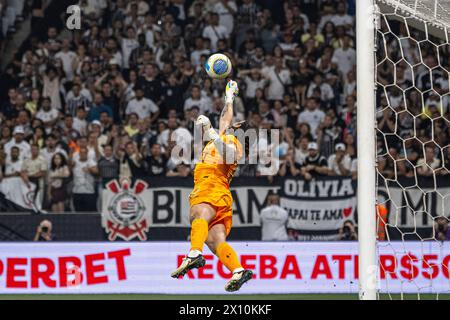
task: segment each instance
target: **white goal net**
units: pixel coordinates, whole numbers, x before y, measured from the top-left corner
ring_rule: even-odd
[[[446,241],[450,240],[449,218],[450,214],[450,88],[449,84],[450,66],[450,0],[444,0],[378,0],[375,5],[376,17],[375,48],[376,116],[377,220],[377,248],[379,260],[379,298],[406,298],[413,297],[417,299],[438,298],[450,292],[448,247]]]

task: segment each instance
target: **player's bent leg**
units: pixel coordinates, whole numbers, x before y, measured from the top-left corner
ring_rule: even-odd
[[[215,217],[216,213],[213,207],[207,204],[203,204],[194,205],[191,209],[190,215],[191,225],[191,249],[188,255],[183,260],[179,267],[170,275],[174,278],[178,278],[186,274],[190,270],[196,268],[201,268],[206,264],[202,254],[203,246],[208,237],[208,224]]]
[[[216,210],[210,205],[206,203],[201,203],[191,207],[190,213],[191,229],[190,239],[191,241],[191,251],[188,256],[192,257],[202,253],[204,244],[208,237],[208,233],[209,223],[215,218],[216,214]]]
[[[190,256],[195,256],[202,253],[204,244],[208,236],[208,221],[203,218],[196,218],[192,221],[191,226],[190,240],[191,242],[191,249]]]
[[[232,247],[226,242],[226,230],[224,225],[219,223],[212,227],[208,235],[207,244],[213,253],[214,252],[219,259],[225,266],[225,267],[233,273],[231,280],[225,285],[225,290],[229,292],[238,291],[242,286],[245,283],[251,279],[253,274],[252,270],[245,270],[242,266],[236,253]]]
[[[208,236],[206,243],[209,249],[216,255],[217,255],[217,246],[226,241],[226,230],[223,224],[218,223],[218,224],[213,225],[209,231]]]

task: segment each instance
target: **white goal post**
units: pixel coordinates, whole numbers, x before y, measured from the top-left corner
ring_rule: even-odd
[[[376,193],[375,183],[376,179],[375,166],[375,58],[375,15],[374,4],[372,0],[357,0],[356,6],[357,78],[357,116],[358,184],[357,196],[358,220],[359,262],[359,298],[366,300],[375,300],[377,287],[376,238],[376,217],[375,213]]]
[[[356,0],[357,94],[358,205],[359,277],[359,299],[376,300],[380,292],[380,265],[377,255],[377,247],[391,241],[389,227],[399,234],[399,239],[404,242],[412,238],[421,241],[438,242],[435,221],[439,218],[448,219],[450,212],[450,193],[442,192],[440,181],[450,178],[450,169],[444,162],[449,163],[450,153],[449,137],[438,136],[437,130],[450,131],[450,0]],[[385,223],[387,241],[380,243],[377,238],[380,217],[375,209],[378,203],[391,205],[390,217]],[[434,283],[425,286],[416,284],[417,292],[407,291],[417,294],[419,299],[422,292],[433,293],[438,298],[440,292],[448,292],[433,289]],[[400,213],[411,216],[413,227],[408,230],[397,224]],[[424,221],[430,221],[428,225],[433,230],[429,236],[421,234],[417,225],[418,216]],[[419,208],[408,203],[411,189],[423,199],[424,205]],[[390,192],[391,184],[400,190],[399,195],[408,199],[400,204]],[[414,143],[418,145],[419,155],[414,159],[409,153]],[[434,208],[429,209],[427,199],[431,195],[438,199]],[[385,198],[381,202],[379,193],[380,185],[385,185]],[[436,164],[426,157],[427,148],[435,156]],[[405,186],[402,181],[406,176],[412,183]],[[403,298],[404,283],[401,283],[399,295]],[[386,162],[392,167],[392,172],[387,173]],[[421,179],[429,179],[430,183],[422,185]],[[379,74],[390,74],[387,80]],[[392,144],[398,145],[398,154],[395,147],[391,148]]]

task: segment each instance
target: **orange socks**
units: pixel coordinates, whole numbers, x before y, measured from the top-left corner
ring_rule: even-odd
[[[225,242],[221,242],[218,246],[216,250],[216,254],[221,262],[222,262],[224,266],[232,272],[233,272],[237,269],[242,269],[242,265],[240,263],[237,255],[233,248],[227,243]]]
[[[204,219],[196,219],[192,222],[191,229],[191,250],[190,254],[197,255],[202,253],[204,243],[207,239],[208,235],[208,222]],[[226,242],[222,242],[217,246],[216,250],[216,254],[225,267],[232,272],[243,269],[241,264],[236,253],[230,245]]]
[[[203,250],[203,246],[208,236],[208,224],[206,220],[204,219],[196,219],[192,222],[191,229],[191,250],[196,250],[201,251]]]

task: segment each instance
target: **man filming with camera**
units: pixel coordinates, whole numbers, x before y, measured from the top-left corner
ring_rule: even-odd
[[[350,220],[345,220],[343,224],[342,228],[339,229],[339,233],[337,236],[337,240],[344,241],[355,241],[357,240],[357,236],[356,229],[354,223]]]
[[[48,220],[43,220],[39,225],[37,228],[36,233],[34,239],[34,241],[51,241],[55,240],[55,236],[52,232],[52,223]]]

